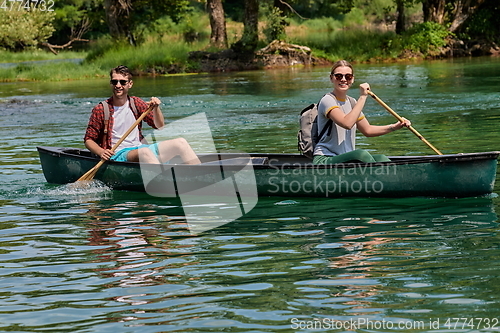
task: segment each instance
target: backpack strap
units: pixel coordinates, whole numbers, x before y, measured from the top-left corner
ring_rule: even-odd
[[[317,138],[317,142],[319,142],[325,134],[325,133],[329,136],[331,133],[333,125],[333,121],[329,118],[326,119],[328,119],[326,124],[325,125],[322,129]],[[331,95],[334,99],[336,97],[331,93],[330,92],[326,94],[323,97],[327,95]],[[319,103],[318,101],[318,107],[319,105],[320,101]]]
[[[137,109],[134,98],[135,97],[129,96],[129,106],[133,113],[135,118],[137,119],[141,116],[140,115]],[[142,137],[141,141],[143,144],[147,144],[147,142],[146,138],[143,137],[141,133],[140,136]]]
[[[132,110],[136,119],[138,119],[139,115],[136,107],[135,102],[133,97],[130,97],[129,99],[129,103],[130,107]]]
[[[320,141],[323,136],[324,136],[326,132],[328,136],[329,134],[330,136],[333,125],[333,121],[330,119],[329,118],[327,122],[321,131],[318,137],[318,142]]]
[[[347,98],[349,101],[351,105],[351,109],[356,105],[356,101],[353,97],[349,96],[347,96]]]
[[[318,143],[325,134],[327,134],[327,136],[331,135],[331,133],[333,126],[333,122],[329,117],[327,122],[321,131],[318,137]],[[356,100],[350,96],[346,96],[349,101],[351,105],[351,109],[355,106],[356,102]],[[326,94],[329,95],[336,99],[335,95],[334,95],[331,93]]]

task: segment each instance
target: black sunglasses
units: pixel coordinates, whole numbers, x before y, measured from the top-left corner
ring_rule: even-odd
[[[123,86],[125,85],[130,81],[128,80],[121,80],[111,79],[110,82],[112,85],[117,85],[119,81],[119,83]]]
[[[341,81],[344,76],[347,82],[348,81],[352,80],[354,76],[352,75],[354,74],[347,74],[335,73],[337,74],[332,74],[335,78],[336,80]]]

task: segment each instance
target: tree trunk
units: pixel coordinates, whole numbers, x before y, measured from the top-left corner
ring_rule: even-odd
[[[405,30],[406,32],[406,20],[405,9],[404,0],[396,0],[397,14],[397,18],[396,25],[395,29],[397,34],[402,34]]]
[[[441,24],[445,23],[446,5],[446,0],[423,0],[422,2],[423,14],[424,22],[435,22]]]
[[[452,12],[451,27],[450,25],[449,31],[453,32],[457,31],[463,24],[485,1],[486,0],[463,0],[454,2],[454,8]]]
[[[112,38],[118,40],[128,40],[130,44],[135,45],[135,40],[130,28],[130,20],[131,0],[104,0],[104,6],[106,17],[107,24]]]
[[[258,43],[258,26],[259,4],[259,0],[245,0],[244,25],[244,29],[242,37],[239,41],[232,45],[233,50],[238,53],[245,53],[249,52],[253,53],[257,47]]]
[[[225,16],[223,7],[222,0],[207,0],[207,6],[210,19],[211,31],[210,44],[214,47],[224,49],[228,47],[226,27]]]

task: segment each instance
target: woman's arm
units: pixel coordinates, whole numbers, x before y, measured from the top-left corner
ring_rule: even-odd
[[[375,125],[371,125],[367,119],[363,118],[357,123],[357,127],[364,136],[369,137],[374,137],[383,135],[400,129],[403,127],[407,127],[411,126],[411,122],[408,119],[404,118],[404,122],[398,122],[393,124],[380,126]]]
[[[348,114],[344,114],[341,108],[337,107],[332,108],[328,113],[328,117],[332,120],[338,125],[348,130],[350,129],[357,123],[366,100],[366,96],[360,96],[354,108]]]
[[[349,113],[345,114],[341,109],[337,107],[333,108],[328,112],[327,116],[332,120],[338,125],[348,130],[352,128],[358,121],[366,101],[368,95],[367,93],[370,88],[369,83],[362,83],[360,86],[360,96],[357,102],[353,108]]]

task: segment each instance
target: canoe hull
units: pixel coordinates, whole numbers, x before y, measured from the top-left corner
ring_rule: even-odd
[[[315,165],[308,169],[282,169],[272,172],[256,170],[256,177],[259,183],[259,193],[270,195],[299,196],[344,197],[342,196],[397,197],[423,196],[460,197],[484,195],[493,191],[497,165],[497,160],[493,159],[488,159],[461,161],[430,161],[422,163],[387,163],[379,163],[372,165],[349,164],[332,168],[321,168]]]
[[[485,195],[493,191],[497,167],[497,159],[500,152],[410,157],[391,157],[392,162],[374,163],[347,163],[324,166],[313,165],[307,158],[296,154],[250,154],[253,172],[246,177],[240,177],[244,164],[233,162],[243,158],[237,154],[218,155],[215,160],[222,158],[222,162],[214,163],[214,157],[202,157],[203,164],[192,166],[175,164],[149,181],[145,188],[143,178],[145,166],[138,163],[108,162],[101,167],[94,178],[117,190],[146,191],[153,195],[157,192],[159,196],[171,196],[177,194],[179,181],[193,187],[208,186],[216,180],[223,165],[224,177],[236,177],[239,172],[239,191],[256,183],[258,196],[359,197],[407,197],[420,196],[443,197],[461,197]],[[99,161],[87,151],[69,148],[47,147],[38,147],[42,168],[47,182],[59,184],[72,183]]]

